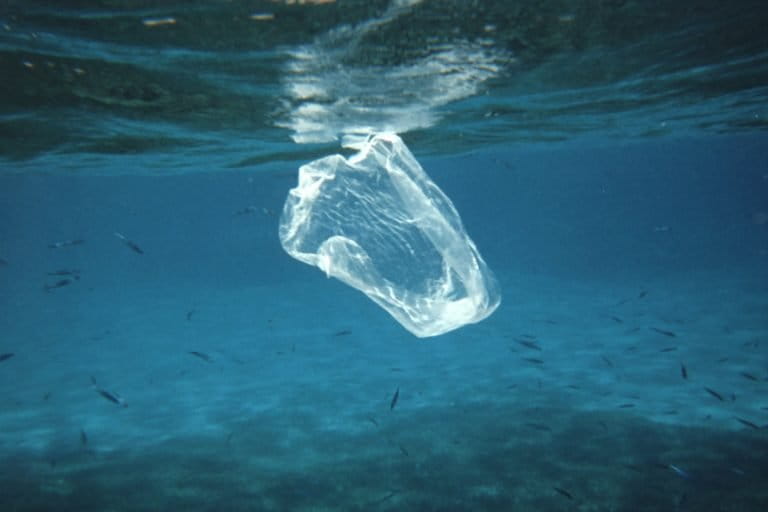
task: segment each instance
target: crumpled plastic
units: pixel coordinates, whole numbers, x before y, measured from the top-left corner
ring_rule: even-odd
[[[280,220],[279,233],[281,244],[288,254],[361,291],[385,310],[410,332],[419,337],[436,336],[484,319],[499,306],[500,294],[496,280],[463,227],[459,214],[450,200],[429,177],[401,139],[394,133],[379,133],[357,145],[359,152],[347,159],[340,155],[327,156],[300,167],[298,185],[290,190]]]

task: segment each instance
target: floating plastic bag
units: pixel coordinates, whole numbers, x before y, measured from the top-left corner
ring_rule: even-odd
[[[478,322],[490,315],[500,303],[500,296],[495,279],[465,231],[458,213],[450,200],[427,175],[397,134],[376,134],[357,146],[360,152],[348,159],[335,155],[316,160],[300,168],[298,186],[290,190],[280,221],[279,235],[283,248],[294,258],[314,266],[364,293],[392,315],[398,322],[415,335],[421,337],[436,336],[470,323]]]

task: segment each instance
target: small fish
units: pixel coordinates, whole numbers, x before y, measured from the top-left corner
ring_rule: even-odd
[[[759,379],[755,376],[749,373],[745,372],[740,372],[740,375],[749,380],[754,381],[758,381]]]
[[[644,290],[640,292],[637,298],[640,299],[641,299],[647,296],[648,292],[649,291]]]
[[[659,352],[665,353],[670,352],[677,351],[677,347],[676,346],[672,346],[670,347],[666,347],[659,350]]]
[[[73,282],[71,279],[62,279],[53,284],[48,284],[44,285],[44,289],[45,291],[49,291],[54,289],[61,288],[70,284]]]
[[[80,440],[81,444],[83,447],[87,446],[88,442],[88,438],[86,433],[82,428],[80,431]]]
[[[258,210],[258,208],[254,206],[248,206],[241,209],[235,211],[234,214],[236,216],[241,216],[256,213]]]
[[[51,272],[48,272],[47,275],[52,276],[70,276],[76,280],[80,280],[80,270],[72,270],[62,269]]]
[[[116,393],[112,392],[99,388],[95,388],[95,391],[101,395],[105,399],[118,405],[122,407],[126,407],[127,406],[124,399]]]
[[[205,361],[209,363],[213,363],[213,359],[207,354],[197,351],[189,351],[188,353]]]
[[[536,342],[526,339],[521,339],[517,338],[513,340],[525,347],[538,351],[542,351],[542,348]]]
[[[692,477],[691,476],[688,472],[677,466],[672,464],[669,464],[666,466],[680,476],[686,479],[690,479]]]
[[[90,378],[92,385],[92,389],[100,395],[107,400],[123,407],[127,407],[127,403],[125,401],[121,396],[116,393],[108,391],[98,386],[95,378],[92,375]]]
[[[389,500],[398,494],[394,491],[389,493],[383,497],[371,502],[371,505],[376,505],[381,504]]]
[[[165,17],[163,18],[146,18],[142,20],[142,24],[148,27],[154,27],[164,25],[172,25],[176,23],[176,19],[172,17]]]
[[[559,487],[553,487],[554,490],[558,493],[565,497],[569,500],[573,500],[574,499],[573,495],[569,492]]]
[[[399,449],[404,456],[408,457],[409,455],[409,453],[402,444],[398,444]]]
[[[3,353],[1,354],[0,355],[0,362],[5,361],[11,358],[16,354],[12,353]]]
[[[115,236],[119,239],[133,251],[139,254],[144,254],[144,251],[134,242],[118,232],[114,232],[114,236]]]
[[[56,249],[61,248],[74,246],[83,244],[85,241],[81,239],[74,239],[70,240],[66,240],[58,242],[53,243],[48,245],[48,248]]]
[[[737,417],[735,417],[735,419],[744,425],[751,428],[755,429],[759,429],[760,427],[756,424],[750,421]]]
[[[631,403],[623,403],[625,404],[621,404],[617,407],[622,408],[634,408],[635,406],[635,404]]]
[[[193,308],[186,313],[186,319],[187,321],[191,321],[193,316],[196,312],[197,311]]]
[[[379,424],[376,419],[372,416],[368,416],[367,419],[367,420],[375,426],[379,427]]]
[[[602,355],[601,358],[606,364],[608,366],[612,368],[614,367],[614,363],[606,356]]]
[[[537,365],[543,365],[544,363],[544,361],[540,359],[536,358],[524,358],[522,359],[526,361]]]
[[[654,327],[650,327],[650,329],[656,332],[665,336],[671,337],[675,337],[677,336],[674,332]]]
[[[686,366],[682,363],[681,362],[680,367],[681,375],[683,379],[687,380],[688,378],[688,372]]]
[[[720,401],[724,401],[724,397],[719,393],[710,388],[706,387],[704,389],[712,396],[719,400]]]
[[[341,330],[336,332],[332,335],[337,337],[350,335],[353,332],[350,330]]]
[[[391,400],[390,405],[390,410],[394,409],[398,401],[399,395],[399,387],[398,387],[395,392]]]
[[[523,333],[525,334],[521,334],[521,337],[530,339],[531,340],[536,340],[537,338],[537,336],[531,334],[527,334]]]
[[[615,322],[619,324],[623,324],[624,322],[622,319],[616,316],[610,316],[610,320],[611,319]]]

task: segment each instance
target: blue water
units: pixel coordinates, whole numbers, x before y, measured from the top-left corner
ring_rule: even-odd
[[[765,503],[768,344],[768,226],[758,214],[766,209],[765,136],[758,135],[509,152],[499,151],[424,160],[425,169],[454,201],[468,229],[502,284],[503,304],[488,320],[433,339],[415,339],[361,294],[286,256],[278,244],[276,216],[293,177],[242,171],[167,177],[15,175],[2,177],[2,339],[0,351],[15,354],[0,364],[2,452],[3,508],[10,510],[224,510],[510,510],[560,510],[568,507],[625,510],[702,510],[714,500],[728,510],[760,510]],[[46,273],[79,269],[79,280],[49,291],[42,289],[60,279]],[[92,377],[100,388],[121,395],[127,407],[110,402],[93,389]],[[145,251],[138,255],[112,235],[123,232]],[[50,250],[50,242],[83,238],[81,245]],[[669,463],[693,475],[687,480],[668,468]],[[723,395],[723,402],[706,393],[705,386]],[[392,395],[399,388],[398,404],[390,410]],[[239,215],[234,212],[250,206],[256,211]]]
[[[760,38],[766,14],[757,2],[718,2],[488,3],[470,8],[462,2],[246,2],[90,6],[8,1],[0,10],[0,172],[0,511],[21,511],[659,511],[768,511],[768,137],[764,128],[767,55]],[[428,174],[454,203],[471,238],[499,281],[503,302],[489,318],[440,336],[417,339],[363,294],[286,255],[278,238],[279,217],[300,165],[334,152],[366,123],[374,130],[395,127]]]

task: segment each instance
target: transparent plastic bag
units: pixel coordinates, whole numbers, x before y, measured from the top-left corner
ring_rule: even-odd
[[[436,336],[485,318],[500,304],[500,294],[494,277],[465,231],[458,213],[450,200],[427,175],[400,138],[396,134],[386,133],[372,136],[358,145],[359,152],[347,160],[339,154],[322,158],[300,167],[298,185],[290,191],[281,216],[279,234],[283,248],[294,258],[319,268],[326,273],[361,291],[387,311],[408,330],[418,337]]]

